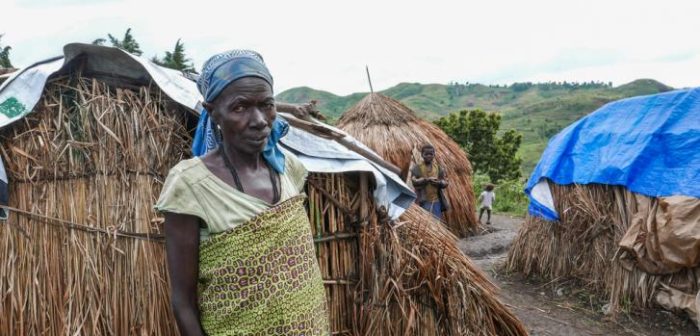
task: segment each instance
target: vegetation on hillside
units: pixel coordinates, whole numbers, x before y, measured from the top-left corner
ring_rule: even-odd
[[[511,85],[486,85],[470,83],[433,84],[401,83],[380,93],[400,101],[415,111],[418,116],[430,120],[436,120],[453,112],[478,109],[489,112],[498,111],[502,117],[501,130],[515,129],[522,134],[522,142],[518,154],[522,159],[521,170],[525,176],[533,169],[549,138],[574,121],[597,109],[608,102],[633,96],[652,94],[673,89],[652,79],[645,79],[614,87],[610,83],[596,82],[579,83],[573,82],[515,83]],[[361,99],[367,93],[356,93],[346,96],[338,96],[328,92],[303,87],[288,90],[279,94],[277,98],[282,101],[296,103],[317,100],[319,110],[332,120],[336,120],[345,111]]]

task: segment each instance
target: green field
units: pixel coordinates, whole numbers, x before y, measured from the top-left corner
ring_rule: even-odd
[[[422,118],[433,120],[450,113],[465,109],[480,109],[491,112],[498,112],[503,115],[501,130],[515,129],[523,133],[523,141],[519,154],[523,158],[522,171],[527,177],[536,164],[550,137],[574,121],[591,112],[608,102],[628,97],[651,94],[673,89],[652,79],[642,79],[616,87],[603,83],[517,83],[506,86],[491,86],[467,83],[463,84],[454,83],[446,85],[436,84],[401,83],[380,93],[398,100],[410,107]],[[277,94],[277,100],[293,103],[300,103],[318,99],[320,111],[329,118],[330,123],[335,122],[341,114],[362,99],[367,93],[356,93],[346,96],[338,96],[328,92],[300,86]]]

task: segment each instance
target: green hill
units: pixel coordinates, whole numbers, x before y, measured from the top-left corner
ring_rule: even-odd
[[[420,117],[430,120],[434,120],[449,113],[465,109],[479,109],[501,113],[503,117],[502,130],[514,128],[524,134],[520,154],[523,159],[523,171],[526,176],[534,167],[549,138],[564,127],[608,102],[628,97],[650,94],[671,90],[672,88],[652,79],[641,79],[616,87],[603,83],[592,82],[586,83],[516,83],[507,86],[474,84],[470,83],[434,84],[402,83],[379,93],[401,101],[415,111]],[[277,100],[293,103],[307,102],[311,100],[318,100],[320,111],[333,122],[345,111],[360,100],[367,93],[356,93],[346,96],[338,96],[328,92],[316,90],[306,87],[289,89],[277,95]]]

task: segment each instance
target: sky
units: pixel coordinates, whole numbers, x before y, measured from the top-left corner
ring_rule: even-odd
[[[584,1],[550,0],[506,1],[502,0],[464,1],[433,0],[411,1],[354,0],[350,1],[295,1],[127,0],[1,0],[0,45],[12,47],[10,58],[15,67],[23,67],[46,58],[62,54],[63,45],[73,42],[90,42],[109,33],[121,38],[128,27],[147,57],[161,56],[181,38],[197,70],[213,54],[233,48],[254,49],[262,54],[275,79],[275,93],[299,86],[306,86],[340,95],[370,91],[364,66],[369,66],[374,91],[381,91],[403,82],[420,83],[458,83],[510,84],[514,82],[577,81],[602,81],[619,85],[641,78],[653,78],[676,88],[700,86],[700,1],[592,0]]]

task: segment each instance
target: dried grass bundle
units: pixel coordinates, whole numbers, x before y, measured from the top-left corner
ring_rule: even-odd
[[[495,287],[487,279],[456,246],[457,238],[425,211],[416,206],[409,209],[397,225],[391,226],[381,212],[377,212],[372,202],[371,190],[368,185],[369,174],[311,174],[308,185],[309,213],[316,242],[317,251],[329,302],[333,334],[343,335],[527,335],[526,331],[518,319],[497,300]]]
[[[172,335],[176,333],[170,309],[161,230],[153,207],[168,169],[181,159],[190,142],[184,121],[184,111],[177,110],[157,88],[142,87],[137,90],[112,88],[94,79],[71,77],[49,82],[35,112],[2,132],[1,149],[10,182],[10,206],[24,211],[11,211],[6,225],[0,225],[0,294],[0,309],[4,317],[0,320],[0,335],[53,335],[79,334],[102,335]]]
[[[555,207],[560,216],[560,222],[549,222],[529,215],[512,244],[505,266],[506,270],[521,272],[527,275],[537,275],[551,281],[570,279],[578,279],[601,297],[608,299],[614,312],[624,305],[629,306],[646,307],[651,305],[659,288],[666,286],[677,288],[694,295],[698,292],[698,277],[700,268],[686,269],[667,275],[656,275],[647,273],[638,268],[630,269],[624,268],[618,259],[620,251],[618,244],[629,228],[636,210],[636,200],[649,197],[630,192],[623,187],[597,184],[583,185],[558,185],[550,183],[555,203]]]
[[[472,168],[466,154],[451,138],[435,125],[419,118],[406,106],[395,100],[379,94],[371,93],[342,115],[338,122],[339,127],[372,149],[386,160],[399,167],[402,173],[402,177],[406,178],[412,161],[412,152],[428,142],[436,148],[436,159],[445,169],[451,185],[445,190],[452,209],[446,213],[445,220],[450,231],[461,238],[478,228],[475,213],[475,199],[472,189]]]
[[[364,258],[370,264],[363,267],[362,285],[372,297],[363,304],[363,323],[371,335],[528,335],[525,327],[496,297],[496,288],[486,277],[456,246],[457,238],[433,218],[429,213],[414,205],[401,217],[401,221],[395,226],[378,223],[372,224],[363,236],[361,247]]]

